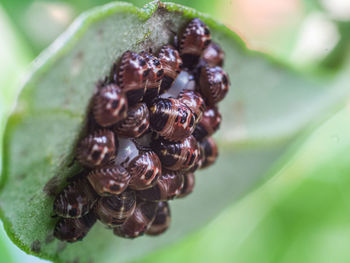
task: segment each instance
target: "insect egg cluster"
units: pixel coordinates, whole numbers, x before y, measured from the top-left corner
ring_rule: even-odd
[[[84,137],[77,143],[76,160],[84,167],[83,172],[71,179],[69,184],[55,197],[53,209],[59,218],[54,230],[55,237],[64,241],[73,242],[83,239],[94,224],[98,220],[112,230],[115,235],[126,238],[135,238],[144,234],[154,236],[166,231],[171,222],[169,200],[185,197],[191,193],[195,184],[195,171],[213,165],[218,155],[218,149],[212,136],[219,128],[222,119],[217,105],[227,94],[230,84],[228,76],[222,69],[224,54],[219,45],[212,42],[209,29],[199,18],[193,18],[179,35],[179,41],[174,46],[166,45],[153,55],[151,51],[137,53],[127,50],[112,67],[110,75],[97,85],[97,90],[92,99],[91,112],[88,117],[91,122]]]

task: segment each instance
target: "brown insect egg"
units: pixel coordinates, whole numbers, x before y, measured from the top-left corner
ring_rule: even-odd
[[[127,97],[129,105],[133,105],[138,102],[142,99],[146,91],[146,83],[147,77],[150,71],[147,63],[145,59],[140,55],[136,53],[130,51],[126,51],[122,56],[118,73],[118,83],[120,87]]]
[[[66,218],[77,218],[86,215],[90,211],[94,204],[97,199],[97,195],[92,188],[86,178],[80,178],[72,182],[63,189],[60,194],[57,195],[54,201],[53,208],[55,213],[59,216]]]
[[[118,123],[113,127],[113,129],[118,135],[126,137],[132,137],[137,138],[144,134],[148,129],[149,127],[149,111],[146,104],[144,103],[139,103],[129,109],[127,116],[125,119]]]
[[[194,114],[195,115],[196,123],[201,119],[202,115],[206,108],[204,101],[202,97],[198,92],[190,90],[185,90],[180,93],[178,98],[179,100],[190,108]]]
[[[218,149],[216,143],[212,137],[207,137],[207,138],[203,140],[200,144],[201,149],[202,147],[203,154],[203,158],[202,163],[200,168],[204,168],[208,167],[214,163],[215,163],[216,160],[218,156]]]
[[[93,99],[93,114],[95,119],[97,123],[103,127],[110,126],[125,118],[127,115],[128,104],[125,96],[121,89],[115,84],[109,84],[99,88],[98,92],[95,95]]]
[[[181,70],[182,64],[182,60],[179,53],[174,47],[169,45],[166,45],[161,48],[158,57],[163,66],[164,72],[164,76],[161,85],[160,93],[162,93],[171,87],[172,84],[180,72]]]
[[[178,196],[177,194],[177,198],[183,198],[189,195],[193,191],[195,184],[195,174],[193,173],[187,173],[183,175],[184,177],[184,184],[182,190],[181,188],[181,192]]]
[[[205,137],[210,136],[216,132],[219,128],[222,120],[220,112],[219,112],[217,107],[216,107],[209,109],[204,112],[202,118],[198,124],[197,123],[196,128],[192,135],[199,141],[202,141]]]
[[[228,75],[224,72],[222,68],[218,66],[214,67],[205,66],[201,68],[200,77],[199,83],[200,91],[204,97],[204,98],[209,106],[213,106],[223,99],[226,95],[230,87],[230,83]]]
[[[100,198],[96,205],[95,204],[94,210],[96,217],[104,224],[110,227],[115,227],[124,223],[125,220],[132,215],[136,206],[136,200],[135,191],[128,190],[118,195],[113,196]]]
[[[114,234],[126,238],[135,238],[144,234],[149,228],[153,222],[155,218],[157,209],[157,203],[144,201],[138,202],[133,214],[129,217],[126,220],[121,226],[114,228]]]
[[[223,66],[224,58],[224,53],[220,46],[216,43],[213,42],[203,51],[202,58],[210,67],[220,66],[221,67]]]
[[[204,156],[203,148],[199,146],[201,145],[200,144],[197,140],[197,144],[199,149],[199,155],[195,164],[191,168],[187,169],[186,170],[187,173],[194,173],[197,169],[201,168]]]
[[[185,30],[180,41],[180,45],[179,50],[185,67],[192,68],[198,63],[199,58],[202,54],[204,50],[211,42],[211,37],[209,29],[199,18],[195,18],[190,21]]]
[[[143,199],[149,201],[165,201],[170,200],[174,198],[181,193],[184,183],[184,178],[182,172],[168,171],[164,171],[162,175],[159,178],[156,184],[151,188],[142,191],[138,191],[138,196]]]
[[[156,57],[146,52],[141,52],[140,54],[145,60],[148,66],[148,73],[146,79],[146,91],[143,100],[148,103],[152,102],[153,99],[159,95],[161,83],[162,80],[164,75],[164,70],[161,61]]]
[[[147,235],[155,236],[163,233],[169,228],[171,221],[171,217],[170,208],[168,202],[158,202],[158,207],[155,218],[149,229],[146,232]]]
[[[197,169],[201,168],[203,160],[203,150],[200,146],[198,142],[197,142],[199,146],[199,156],[196,163],[195,164],[195,165],[188,169],[186,169],[186,172],[189,173],[194,173]]]
[[[180,142],[174,143],[168,141],[162,140],[158,140],[153,143],[153,148],[157,154],[163,166],[164,167],[170,170],[176,171],[183,170],[189,170],[196,165],[199,160],[200,156],[200,151],[199,146],[196,140],[192,135]]]
[[[150,126],[152,130],[156,132],[161,136],[166,139],[170,141],[180,141],[191,135],[195,128],[195,123],[196,121],[195,116],[189,107],[188,107],[178,99],[168,98],[159,98],[155,100],[150,108]]]
[[[77,148],[76,155],[77,160],[83,165],[93,168],[107,163],[114,157],[116,153],[116,149],[118,146],[118,142],[115,137],[113,132],[108,130],[99,130],[89,135],[81,140]]]
[[[54,230],[54,236],[58,239],[62,241],[71,242],[81,241],[86,235],[95,223],[96,222],[96,218],[94,214],[90,213],[80,218],[62,218],[57,222],[55,227]]]
[[[162,172],[162,168],[161,163],[156,153],[152,151],[139,152],[141,153],[137,157],[132,160],[128,166],[128,170],[131,175],[131,180],[129,184],[129,188],[136,190],[141,190],[149,188],[153,186],[157,181]]]
[[[117,195],[123,192],[128,186],[131,177],[128,171],[119,165],[109,165],[107,166],[99,167],[89,172],[88,177],[89,182],[97,193],[101,196]]]

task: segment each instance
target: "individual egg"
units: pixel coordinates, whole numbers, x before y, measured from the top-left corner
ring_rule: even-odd
[[[229,89],[230,85],[230,81],[228,76],[226,72],[224,72],[222,68],[218,66],[214,67],[205,66],[201,68],[199,84],[200,91],[204,98],[207,104],[212,107],[222,100],[226,95]]]
[[[155,218],[153,222],[149,228],[146,232],[147,235],[156,236],[161,234],[165,232],[169,227],[171,222],[171,218],[170,209],[168,202],[158,202],[158,206]]]
[[[127,99],[121,89],[114,83],[106,85],[99,87],[98,92],[94,95],[93,100],[93,114],[96,121],[100,126],[105,127],[110,126],[120,121],[125,118],[126,118],[128,109],[128,104]]]
[[[120,136],[128,137],[137,138],[141,136],[148,130],[150,122],[149,121],[150,117],[149,116],[149,111],[146,104],[144,103],[138,103],[129,109],[128,114],[127,112],[127,117],[120,122],[113,126],[113,130]]]
[[[105,197],[100,198],[94,208],[94,212],[97,218],[104,224],[110,227],[115,227],[124,223],[126,219],[132,215],[135,209],[136,205],[136,200],[135,191],[127,190],[120,194],[111,196]]]
[[[80,141],[77,148],[76,153],[76,158],[81,164],[91,168],[106,164],[115,157],[116,151],[117,146],[118,148],[118,142],[115,137],[113,132],[109,130],[103,129],[104,130],[99,130],[87,136]]]
[[[97,199],[97,195],[89,183],[86,178],[78,178],[66,186],[56,197],[54,201],[53,208],[54,212],[59,216],[66,218],[76,218],[81,217],[87,214],[92,208],[94,204]]]
[[[135,238],[143,235],[150,227],[154,220],[156,216],[157,208],[158,208],[157,203],[144,201],[139,201],[132,215],[126,219],[126,221],[121,225],[115,228],[114,229],[114,234],[121,237],[128,238]]]
[[[80,218],[61,218],[56,224],[54,230],[54,236],[58,239],[62,241],[71,242],[81,241],[84,238],[95,223],[96,222],[96,218],[94,214],[90,213]]]

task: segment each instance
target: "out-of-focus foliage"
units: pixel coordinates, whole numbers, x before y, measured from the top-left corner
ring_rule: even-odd
[[[6,111],[13,101],[15,94],[15,88],[10,87],[20,86],[19,78],[17,78],[23,74],[24,67],[28,66],[29,60],[28,50],[26,46],[23,42],[21,38],[17,33],[15,29],[12,27],[0,6],[0,30],[1,34],[0,43],[0,60],[4,62],[0,64],[0,81],[1,85],[0,92],[0,116],[2,116],[1,112]]]
[[[339,41],[336,42],[336,44],[332,50],[328,51],[328,55],[321,61],[320,60],[320,65],[330,70],[339,70],[343,65],[346,61],[346,57],[343,55],[349,50],[350,32],[350,2],[347,0],[303,0],[303,3],[309,13],[320,13],[324,15],[336,28],[339,34]]]
[[[3,61],[0,64],[0,139],[2,135],[6,118],[13,104],[20,86],[23,75],[24,72],[30,62],[31,58],[30,52],[22,38],[19,35],[9,21],[0,5],[0,30],[1,34],[0,41],[0,61]],[[3,140],[1,138],[0,143],[0,147],[1,149]],[[1,158],[2,151],[0,151],[0,156]],[[1,161],[0,163],[0,171],[1,169]]]
[[[342,37],[331,53],[322,61],[322,65],[330,69],[335,70],[339,70],[346,62],[346,58],[344,55],[350,48],[349,44],[350,42],[350,22],[337,22],[337,26],[340,33]]]

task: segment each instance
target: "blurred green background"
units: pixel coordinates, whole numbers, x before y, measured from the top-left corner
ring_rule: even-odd
[[[294,144],[286,156],[281,156],[284,165],[271,171],[271,179],[222,213],[211,223],[196,233],[191,234],[180,242],[137,261],[142,262],[313,262],[350,262],[350,157],[350,107],[346,107],[319,126],[308,130],[299,141]],[[239,34],[250,48],[259,50],[307,72],[318,70],[327,71],[340,70],[344,62],[344,51],[350,49],[350,0],[229,0],[203,1],[199,0],[187,1],[183,0],[174,2],[193,7],[214,17]],[[11,110],[20,86],[25,77],[31,61],[45,48],[84,10],[109,1],[103,0],[39,1],[3,0],[0,5],[0,136],[3,131],[6,117]],[[46,262],[25,254],[11,243],[0,224],[0,262]],[[149,1],[141,0],[128,1],[141,7]]]

